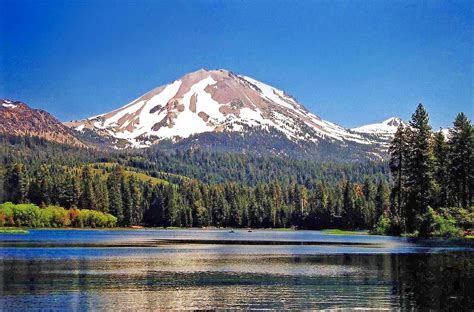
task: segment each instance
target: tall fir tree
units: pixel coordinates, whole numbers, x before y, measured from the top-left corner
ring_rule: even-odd
[[[433,157],[430,144],[432,133],[428,114],[422,104],[420,103],[417,108],[410,121],[410,135],[408,139],[408,151],[406,175],[407,176],[406,185],[408,190],[406,216],[406,221],[407,231],[411,232],[418,230],[421,232],[425,231],[424,224],[420,223],[419,217],[426,213],[432,197],[434,188],[433,171]]]
[[[433,208],[445,207],[448,203],[448,191],[449,187],[448,182],[448,145],[446,141],[445,137],[441,129],[434,134],[433,141],[434,170],[434,176],[436,191],[435,189],[435,194],[433,197]]]
[[[355,195],[353,186],[348,180],[345,184],[343,196],[343,206],[342,215],[341,215],[343,220],[346,228],[352,228],[356,225],[355,214]]]
[[[385,217],[389,216],[390,203],[389,192],[389,188],[387,184],[387,183],[382,180],[380,180],[377,186],[377,189],[375,199],[375,219],[378,220],[381,216],[385,216]]]
[[[363,196],[362,208],[365,219],[365,224],[371,227],[376,223],[377,217],[375,211],[376,210],[375,203],[376,190],[371,178],[367,176],[364,180],[364,183],[362,188]]]
[[[6,177],[4,185],[7,201],[10,201],[14,203],[24,203],[28,201],[28,190],[29,186],[27,172],[24,164],[20,163],[15,163],[8,167],[7,169]]]
[[[405,190],[407,154],[407,132],[402,123],[398,127],[393,139],[389,148],[390,158],[389,164],[392,177],[394,184],[391,191],[391,207],[392,207],[390,216],[393,227],[401,231],[405,231],[405,196],[406,198]]]
[[[473,195],[474,145],[474,132],[472,124],[465,114],[460,112],[455,119],[453,128],[450,129],[449,148],[448,152],[449,163],[450,183],[455,204],[460,207],[468,208],[473,205],[472,199]]]
[[[85,209],[90,209],[95,210],[96,208],[96,200],[94,190],[93,179],[91,169],[88,165],[87,165],[83,167],[82,172],[82,192],[81,194],[79,204],[80,202],[80,208]]]
[[[123,176],[121,182],[122,203],[123,207],[123,220],[122,224],[126,226],[129,226],[133,224],[132,215],[133,204],[132,197],[130,189],[130,180]]]
[[[129,181],[132,206],[131,223],[134,224],[140,224],[143,222],[142,197],[142,190],[138,179],[132,176]]]
[[[115,166],[112,172],[109,176],[107,180],[107,185],[109,196],[109,212],[116,217],[119,225],[123,224],[124,215],[123,211],[122,188],[121,182],[123,181],[123,168],[119,166]]]

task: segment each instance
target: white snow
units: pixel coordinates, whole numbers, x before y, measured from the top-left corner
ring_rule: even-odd
[[[246,120],[244,119],[256,121],[259,123],[260,123],[264,122],[264,118],[262,116],[261,112],[248,108],[242,108],[240,111],[240,119]]]
[[[281,99],[281,97],[286,97],[283,91],[274,88],[266,84],[249,77],[245,76],[239,76],[242,78],[255,85],[261,90],[262,90],[262,94],[268,99],[273,102],[290,109],[294,109],[296,108],[292,105]],[[295,102],[289,98],[287,98],[293,102]]]
[[[74,129],[77,131],[82,132],[85,126],[84,124],[78,126]]]
[[[210,116],[210,120],[212,119],[220,121],[224,119],[224,115],[219,110],[219,103],[213,100],[209,93],[205,92],[205,88],[216,83],[216,81],[209,76],[192,85],[189,91],[184,94],[182,99],[179,103],[184,105],[184,111],[180,112],[176,112],[177,118],[173,119],[174,124],[171,128],[167,127],[163,127],[156,131],[152,131],[150,126],[149,134],[157,136],[161,138],[167,138],[178,137],[185,138],[194,134],[213,131],[215,127],[207,125],[207,123],[197,114],[200,112],[204,112]],[[196,95],[196,113],[192,112],[189,107],[192,95]],[[176,93],[176,92],[169,98],[171,99]]]
[[[399,124],[404,122],[399,118],[397,117],[392,117],[390,118],[385,120],[379,123],[371,124],[351,129],[352,131],[360,133],[364,133],[385,134],[394,134],[397,130]]]
[[[207,93],[205,90],[209,85],[213,85],[218,82],[209,76],[193,85],[187,93],[183,97],[183,102],[185,105],[185,109],[188,110],[192,94],[196,94],[197,98],[196,105],[196,114],[202,111],[209,115],[212,118],[219,121],[224,119],[226,117],[219,110],[220,104],[213,99],[212,100],[211,94]],[[201,119],[200,117],[197,118]]]
[[[284,92],[247,76],[240,76],[240,77],[257,86],[262,91],[262,95],[266,97],[269,100],[284,107],[289,109],[288,113],[294,116],[296,120],[306,117],[309,117],[313,123],[320,127],[316,127],[310,122],[305,122],[309,127],[313,128],[316,132],[322,134],[319,136],[335,139],[340,141],[347,140],[365,144],[370,144],[368,140],[356,134],[352,134],[345,129],[337,125],[320,119],[313,114],[307,112],[296,102],[291,98],[285,95]],[[282,118],[277,118],[281,121],[273,126],[285,133],[286,137],[291,137],[299,139],[307,139],[307,135],[303,136],[296,135],[296,132],[300,132],[301,128],[293,124],[291,127],[282,125]],[[287,101],[294,103],[294,106],[288,103]],[[284,101],[282,98],[288,100]]]
[[[167,104],[169,100],[175,96],[179,89],[182,83],[182,80],[176,80],[171,84],[167,85],[162,91],[147,101],[140,113],[139,117],[139,122],[137,126],[138,129],[142,129],[146,131],[151,131],[151,128],[166,115],[166,110],[158,115],[155,113],[151,114],[150,110],[154,108],[155,106],[160,105],[163,107]]]
[[[440,130],[443,134],[445,138],[445,139],[449,139],[451,136],[450,132],[450,128],[442,128],[440,129],[436,132],[440,132]]]
[[[16,108],[17,106],[17,105],[6,103],[2,103],[3,108],[4,107],[11,108]]]

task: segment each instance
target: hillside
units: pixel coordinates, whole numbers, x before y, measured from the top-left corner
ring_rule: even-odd
[[[4,100],[0,100],[0,133],[10,135],[31,136],[43,138],[54,142],[71,145],[79,147],[87,147],[84,143],[77,138],[72,130],[65,126],[53,116],[44,110],[30,108],[29,106],[22,102],[3,99]]]

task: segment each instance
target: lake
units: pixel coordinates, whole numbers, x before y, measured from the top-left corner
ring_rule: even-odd
[[[429,308],[447,310],[474,309],[474,245],[463,242],[455,243],[438,240],[421,240],[380,236],[358,235],[330,235],[317,231],[235,230],[233,234],[226,230],[166,230],[144,229],[140,230],[30,230],[29,234],[0,234],[0,309],[5,310],[117,310],[202,309],[293,309],[368,308],[405,309]]]

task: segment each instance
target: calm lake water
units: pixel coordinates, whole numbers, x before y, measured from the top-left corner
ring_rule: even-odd
[[[464,310],[474,309],[474,246],[464,243],[448,243],[441,241],[416,241],[404,238],[361,235],[348,236],[323,234],[317,231],[305,231],[235,230],[234,234],[226,230],[31,230],[29,234],[0,234],[0,310],[115,310],[204,309],[303,309],[362,308],[412,309],[421,308]]]

